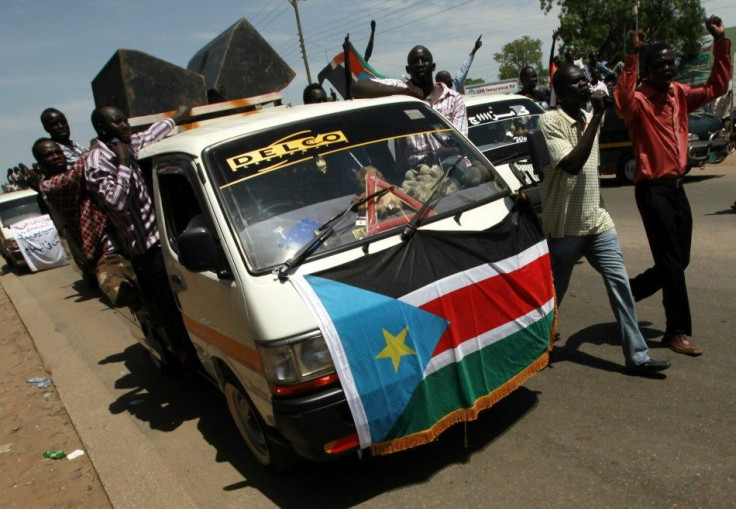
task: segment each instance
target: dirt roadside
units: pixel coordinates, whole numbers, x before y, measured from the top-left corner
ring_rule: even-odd
[[[46,389],[25,381],[33,377],[54,378],[46,370],[26,329],[1,284],[0,286],[0,470],[3,474],[0,478],[0,508],[15,508],[112,507],[91,462],[86,454],[71,460],[65,458],[56,460],[44,458],[41,453],[46,450],[63,450],[68,453],[84,447],[52,384]]]

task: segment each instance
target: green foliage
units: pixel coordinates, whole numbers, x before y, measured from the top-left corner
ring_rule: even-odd
[[[586,56],[590,52],[600,51],[602,57],[610,62],[615,62],[623,58],[629,30],[635,26],[634,0],[540,0],[540,8],[548,14],[554,6],[560,7],[560,27],[558,31],[560,40],[563,44],[562,49],[558,48],[558,55],[570,50],[575,58]],[[646,41],[663,41],[672,45],[676,55],[684,62],[694,58],[700,50],[698,40],[705,32],[704,21],[705,13],[700,0],[639,0],[638,27],[646,30]]]
[[[482,84],[486,82],[484,78],[466,78],[463,83],[463,86],[478,84]]]
[[[528,65],[535,68],[540,78],[544,77],[546,73],[545,69],[542,65],[542,44],[540,39],[533,39],[526,35],[524,36],[508,43],[503,46],[501,51],[493,55],[494,60],[500,64],[498,78],[503,79],[518,78],[520,69]]]

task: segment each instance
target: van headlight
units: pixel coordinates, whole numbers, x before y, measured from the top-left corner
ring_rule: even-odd
[[[258,348],[266,377],[271,383],[279,385],[290,385],[310,380],[334,371],[334,366],[326,343],[322,335],[317,333],[313,333],[284,341],[279,341],[274,344],[260,343]]]
[[[688,136],[688,140],[691,141],[697,141],[700,139],[698,135],[694,133],[689,133]]]

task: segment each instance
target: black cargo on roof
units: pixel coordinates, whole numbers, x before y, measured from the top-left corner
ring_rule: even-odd
[[[207,94],[210,104],[245,97],[249,97],[282,90],[296,77],[294,72],[250,23],[245,18],[241,19],[219,35],[197,52],[187,65],[188,70],[204,75],[206,82]]]

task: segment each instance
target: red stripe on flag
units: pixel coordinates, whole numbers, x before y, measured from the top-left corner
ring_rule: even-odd
[[[433,354],[435,356],[464,342],[526,314],[548,302],[554,296],[551,275],[551,269],[549,255],[544,255],[515,271],[507,274],[501,274],[456,290],[424,304],[419,308],[448,320],[450,325],[441,338]]]

